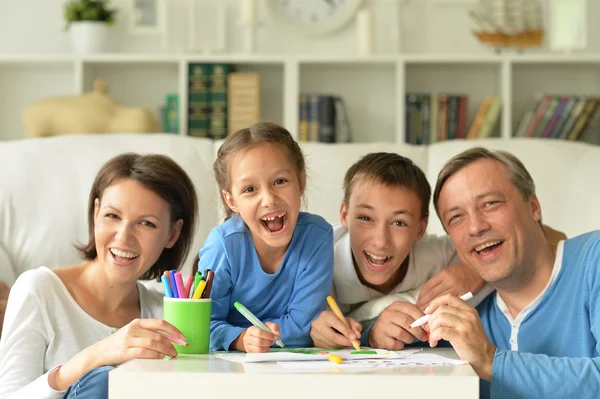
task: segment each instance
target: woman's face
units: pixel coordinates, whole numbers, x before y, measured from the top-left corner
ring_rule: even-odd
[[[178,239],[183,221],[179,219],[175,224],[170,220],[170,205],[155,193],[145,188],[138,182],[132,179],[127,178],[118,180],[104,190],[102,198],[95,201],[95,240],[97,251],[97,259],[104,267],[109,278],[116,283],[124,283],[138,280],[157,260],[165,248],[172,248]]]

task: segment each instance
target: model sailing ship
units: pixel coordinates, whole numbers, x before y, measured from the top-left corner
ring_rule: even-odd
[[[479,0],[477,7],[469,12],[470,16],[480,29],[473,32],[482,43],[494,46],[498,50],[503,47],[515,47],[520,48],[540,46],[543,41],[544,35],[540,0]]]

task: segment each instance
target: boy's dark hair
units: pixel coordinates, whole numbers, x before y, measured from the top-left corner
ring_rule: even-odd
[[[409,159],[394,153],[379,152],[367,154],[349,168],[345,176],[343,185],[344,193],[344,202],[348,205],[353,188],[357,182],[373,182],[380,183],[389,187],[403,187],[412,190],[421,201],[421,218],[429,217],[429,204],[431,197],[431,187],[423,171]]]
[[[105,189],[120,179],[133,179],[139,183],[145,188],[155,193],[169,204],[171,222],[175,223],[179,218],[183,220],[180,236],[172,248],[165,248],[156,262],[140,279],[145,280],[157,279],[159,281],[165,270],[178,269],[183,265],[191,246],[196,226],[198,207],[195,187],[188,175],[177,163],[167,156],[155,154],[149,155],[141,155],[133,153],[125,153],[111,159],[102,166],[94,181],[89,195],[88,216],[89,239],[87,244],[75,246],[85,260],[94,260],[97,256],[94,229],[95,199],[101,200]]]

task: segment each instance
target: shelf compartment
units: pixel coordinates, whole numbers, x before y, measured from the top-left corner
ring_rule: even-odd
[[[52,97],[76,94],[74,75],[74,64],[58,61],[40,64],[34,63],[10,63],[0,64],[0,86],[2,90],[0,97],[0,119],[2,123],[1,131],[3,140],[25,139],[25,131],[22,116],[25,109],[36,101]]]
[[[332,64],[316,62],[301,63],[299,67],[300,82],[299,89],[301,94],[328,94],[340,96],[343,100],[348,120],[353,142],[393,142],[395,138],[396,114],[396,62],[388,62],[364,64],[360,63],[342,64]]]
[[[445,62],[434,63],[426,62],[411,62],[406,64],[405,81],[405,88],[406,94],[412,93],[435,94],[463,94],[468,95],[466,125],[466,132],[468,132],[483,100],[487,96],[502,97],[501,69],[503,65],[499,62],[491,62],[487,59],[479,63]],[[502,130],[502,115],[500,114],[490,136],[491,137],[499,137]],[[503,98],[501,113],[505,106]]]

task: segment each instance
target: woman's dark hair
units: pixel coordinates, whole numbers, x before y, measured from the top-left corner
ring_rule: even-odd
[[[89,242],[85,245],[75,245],[85,260],[94,260],[97,256],[97,251],[94,232],[95,228],[95,199],[101,200],[105,189],[120,179],[133,179],[139,183],[145,188],[155,193],[169,204],[170,210],[171,224],[181,219],[183,223],[179,238],[172,248],[165,248],[156,262],[140,279],[144,280],[159,279],[166,270],[179,269],[183,264],[187,256],[194,237],[198,207],[196,192],[193,183],[185,171],[169,157],[157,154],[143,155],[132,153],[126,153],[112,158],[101,167],[95,179],[90,192],[88,207]]]

